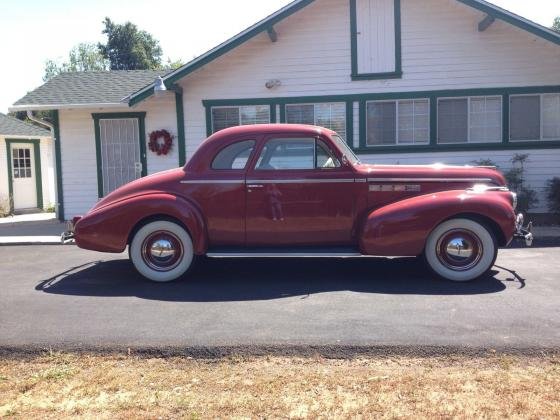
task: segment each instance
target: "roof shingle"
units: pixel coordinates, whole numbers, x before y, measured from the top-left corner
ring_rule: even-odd
[[[131,70],[125,71],[85,72],[61,73],[38,88],[29,93],[15,103],[14,106],[31,105],[56,105],[118,104],[126,97],[153,82],[156,77],[165,75],[170,70]]]
[[[5,136],[19,136],[42,137],[50,137],[51,133],[47,130],[39,127],[33,124],[24,122],[18,119],[0,113],[0,135]]]

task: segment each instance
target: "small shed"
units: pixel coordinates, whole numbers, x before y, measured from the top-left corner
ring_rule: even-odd
[[[53,141],[50,131],[37,126],[0,113],[0,213],[42,211],[53,207],[56,200],[53,149]]]

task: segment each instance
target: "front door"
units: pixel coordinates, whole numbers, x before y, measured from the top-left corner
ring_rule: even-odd
[[[138,118],[121,118],[117,119],[99,119],[99,143],[101,159],[101,176],[100,196],[105,196],[111,192],[124,185],[141,177],[142,176],[143,168],[140,145],[140,130]]]
[[[342,165],[324,140],[312,138],[268,138],[264,145],[254,168],[248,172],[246,182],[247,193],[246,222],[246,242],[248,246],[307,246],[322,245],[343,246],[352,244],[355,209],[356,186],[352,169]]]
[[[32,144],[25,144],[11,143],[11,159],[12,181],[13,205],[15,210],[29,209],[38,207],[37,192],[37,175],[35,171],[35,162],[34,149]]]

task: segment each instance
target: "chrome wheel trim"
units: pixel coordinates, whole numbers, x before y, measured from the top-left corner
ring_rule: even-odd
[[[481,239],[472,231],[465,229],[453,229],[444,233],[437,242],[436,247],[436,254],[439,262],[449,269],[455,271],[468,271],[477,265],[483,257],[483,247]]]
[[[141,248],[141,252],[142,258],[146,265],[152,269],[159,272],[167,272],[176,268],[181,262],[184,252],[183,246],[181,240],[174,234],[168,231],[156,231],[147,236],[143,242]]]

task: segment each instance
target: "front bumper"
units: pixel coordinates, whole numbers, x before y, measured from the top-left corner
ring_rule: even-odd
[[[532,232],[532,222],[530,222],[524,227],[524,218],[523,214],[518,214],[516,218],[516,230],[514,234],[514,239],[520,239],[524,240],[527,247],[531,247],[533,243],[534,238]]]
[[[74,236],[75,238],[75,227],[77,223],[81,218],[82,217],[76,217],[71,220],[73,221],[68,221],[66,224],[66,231],[61,234],[61,243],[63,244],[67,244],[74,243],[75,241]]]

